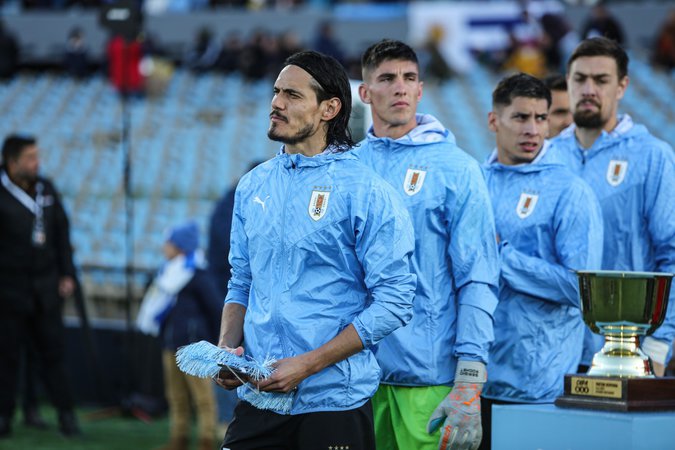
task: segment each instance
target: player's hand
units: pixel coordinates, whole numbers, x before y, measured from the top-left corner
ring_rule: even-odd
[[[214,381],[220,386],[226,389],[231,390],[236,388],[249,381],[248,376],[236,369],[227,366],[223,366],[219,373],[214,377]],[[243,355],[245,349],[241,346],[235,348],[231,348],[226,346],[220,345],[220,347],[238,356]]]
[[[439,450],[459,449],[476,450],[479,446],[482,439],[482,429],[480,403],[480,396],[483,384],[486,378],[486,373],[484,363],[476,362],[459,361],[453,389],[441,402],[432,413],[427,425],[427,432],[433,435],[440,427],[441,433],[439,441]]]
[[[456,383],[453,389],[434,411],[427,425],[427,430],[430,435],[442,427],[439,443],[439,450],[454,449],[477,449],[482,439],[482,430],[480,406],[480,395],[482,388],[482,384]]]
[[[267,378],[258,382],[257,387],[263,391],[271,391],[287,393],[296,389],[303,380],[312,374],[311,370],[303,355],[294,357],[281,359],[275,363],[275,371]]]

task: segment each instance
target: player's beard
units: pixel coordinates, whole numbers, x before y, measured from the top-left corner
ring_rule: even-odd
[[[581,128],[596,129],[603,128],[607,121],[603,119],[600,111],[575,111],[573,115],[574,122],[577,127]]]
[[[276,127],[273,123],[267,134],[269,139],[289,145],[294,145],[305,140],[312,135],[313,128],[312,124],[308,124],[299,130],[295,134],[291,136],[287,136],[281,135],[276,133]]]

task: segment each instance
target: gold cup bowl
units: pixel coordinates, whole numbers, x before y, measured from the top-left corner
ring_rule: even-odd
[[[578,276],[584,323],[594,332],[605,336],[605,345],[594,357],[588,375],[601,376],[636,377],[654,377],[650,360],[640,349],[640,336],[650,335],[662,324],[665,317],[673,274],[664,273],[607,271],[577,271]]]

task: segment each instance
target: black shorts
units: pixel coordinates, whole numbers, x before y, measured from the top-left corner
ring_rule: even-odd
[[[373,416],[371,400],[369,400],[362,406],[355,409],[343,411],[317,412],[295,415],[281,415],[270,411],[258,409],[244,401],[238,402],[234,412],[234,419],[228,428],[221,450],[375,450],[375,442]]]

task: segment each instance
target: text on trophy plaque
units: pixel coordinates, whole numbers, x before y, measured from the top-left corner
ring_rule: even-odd
[[[618,399],[622,398],[622,385],[620,381],[611,379],[603,380],[578,377],[571,377],[572,393],[576,395],[581,395],[606,398],[614,398]]]

